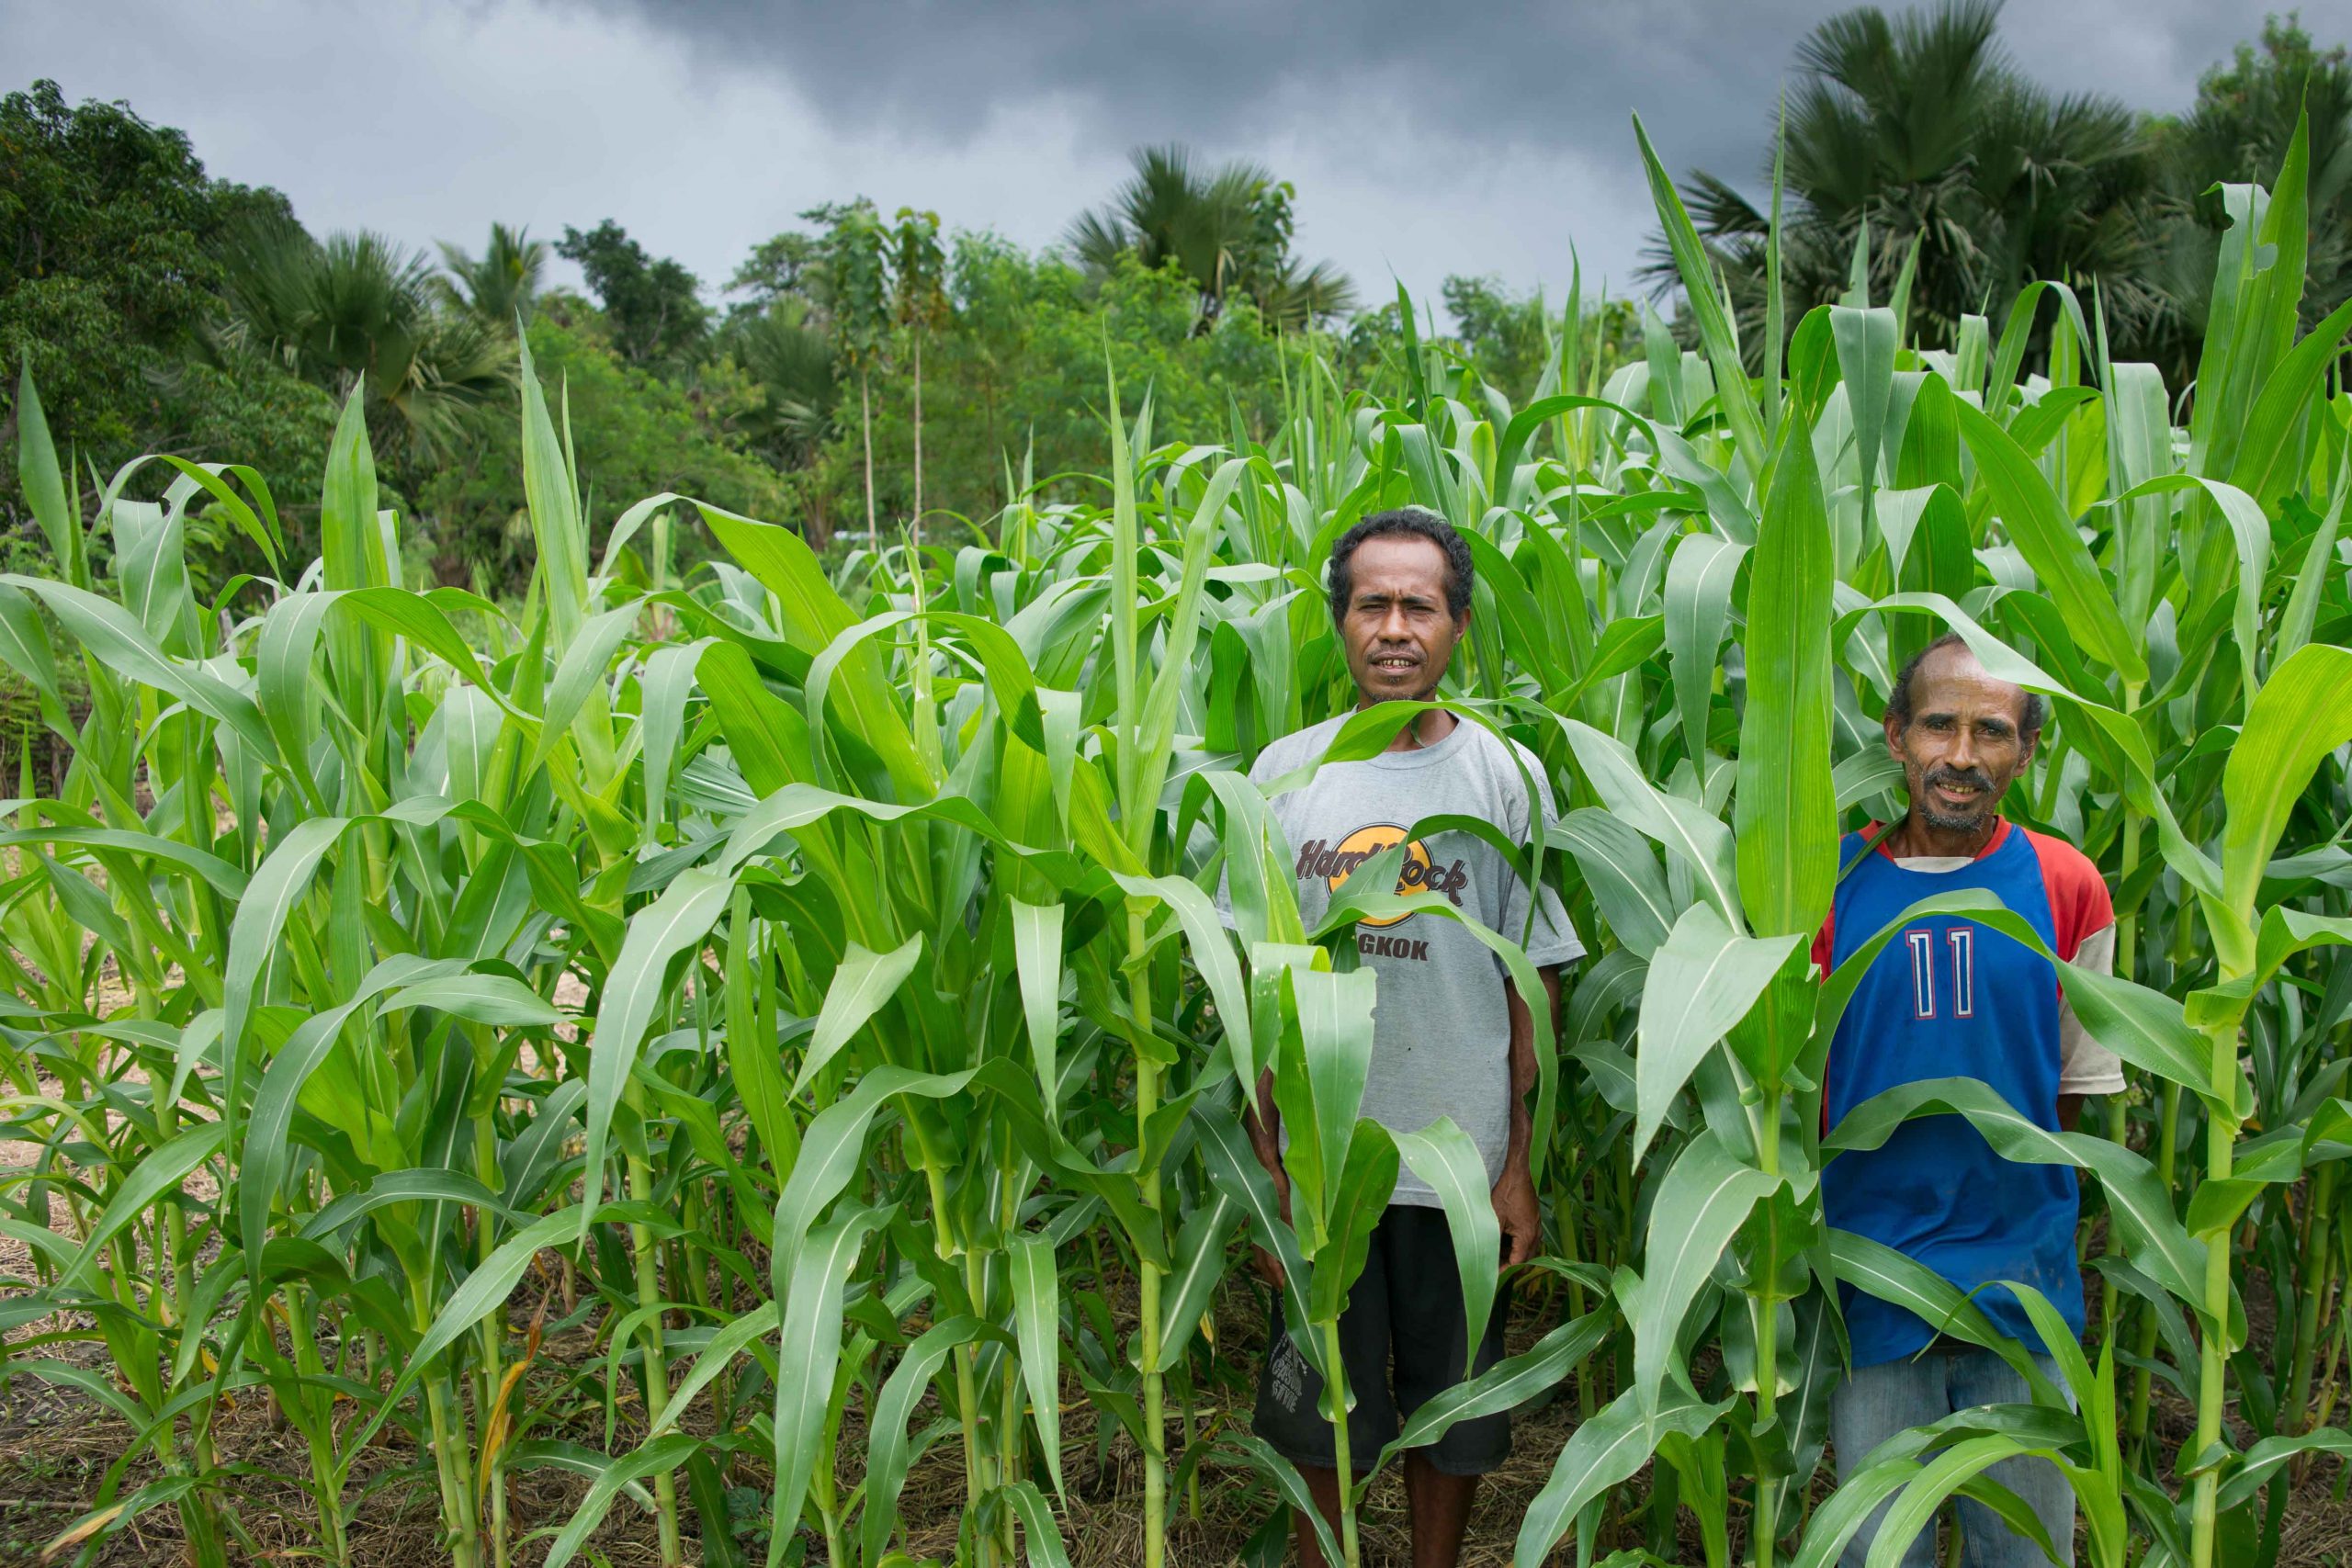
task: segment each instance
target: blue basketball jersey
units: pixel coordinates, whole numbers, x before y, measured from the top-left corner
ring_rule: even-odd
[[[2060,991],[2053,965],[2022,943],[1961,917],[1933,916],[1905,925],[1872,963],[1840,1020],[1826,1062],[1826,1120],[1832,1128],[1856,1106],[1905,1082],[1944,1077],[1979,1078],[2035,1123],[2054,1132],[2061,1070]],[[2002,1332],[2037,1348],[2042,1343],[2015,1295],[1992,1281],[2020,1280],[2047,1296],[2079,1337],[2085,1303],[2075,1247],[2078,1213],[2077,1179],[2071,1167],[2008,1162],[1962,1116],[1944,1114],[1909,1120],[1880,1149],[1836,1154],[1823,1168],[1822,1185],[1827,1223],[1889,1246],[1925,1265],[1973,1298]],[[2070,845],[2002,822],[1986,850],[1970,865],[1943,873],[1908,870],[1857,833],[1843,840],[1840,864],[1859,860],[1842,880],[1814,953],[1832,969],[1910,906],[1936,893],[1988,889],[2070,962],[2083,937],[2112,922],[2107,890],[2091,863]],[[1849,1287],[1840,1292],[1856,1367],[1905,1358],[1929,1344],[1938,1329],[1909,1311]]]

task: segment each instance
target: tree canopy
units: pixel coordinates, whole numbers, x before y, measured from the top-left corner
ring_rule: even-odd
[[[256,461],[273,474],[319,471],[340,400],[364,382],[371,443],[424,570],[510,592],[522,581],[510,510],[515,439],[507,413],[519,322],[549,385],[566,392],[582,483],[592,497],[681,489],[801,528],[818,543],[871,504],[877,532],[983,513],[1027,474],[1049,495],[1103,468],[1105,371],[1193,428],[1265,429],[1303,373],[1302,333],[1356,386],[1403,371],[1408,323],[1393,299],[1365,307],[1336,266],[1298,254],[1299,192],[1264,164],[1205,161],[1179,144],[1137,149],[1126,177],[1043,251],[859,195],[821,204],[753,246],[717,289],[607,217],[550,242],[494,223],[481,243],[308,231],[281,195],[213,177],[186,136],[114,102],[69,105],[52,82],[0,97],[0,411],[28,367],[85,481],[146,452]],[[2305,123],[2311,194],[2306,324],[2352,295],[2352,67],[2343,48],[2277,18],[2202,77],[2195,101],[2173,115],[2136,116],[2108,97],[2053,89],[2002,48],[1992,0],[1948,0],[1917,11],[1853,10],[1825,20],[1799,46],[1783,122],[1761,125],[1751,171],[1692,171],[1681,186],[1751,344],[1762,342],[1772,171],[1780,151],[1785,317],[1856,292],[1905,307],[1919,342],[1944,343],[2031,277],[2065,281],[2105,322],[2116,359],[2153,359],[2174,386],[2193,379],[2231,186],[2268,177]],[[1657,309],[1583,290],[1576,306],[1477,275],[1449,278],[1409,324],[1430,361],[1515,404],[1535,397],[1565,330],[1585,371],[1670,352],[1671,267],[1652,273]],[[220,530],[215,581],[248,565],[238,533]],[[1,420],[0,506],[14,506],[14,446]],[[40,548],[29,521],[0,513],[14,552]],[[557,258],[577,265],[583,295],[549,277]],[[297,502],[286,510],[296,541],[311,523]],[[127,481],[153,489],[167,477],[154,465]]]

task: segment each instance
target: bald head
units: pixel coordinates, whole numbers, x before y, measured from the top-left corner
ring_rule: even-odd
[[[1986,671],[1962,635],[1948,632],[1913,656],[1896,674],[1885,707],[1886,716],[1908,724],[1917,710],[1917,691],[1922,679],[1932,679],[1949,673],[1990,682],[2013,695],[2018,732],[2029,738],[2038,737],[2047,722],[2047,704],[2043,697],[2017,685],[1998,680]]]

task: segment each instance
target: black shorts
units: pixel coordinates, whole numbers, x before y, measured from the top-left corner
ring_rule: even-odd
[[[1459,1274],[1445,1215],[1438,1209],[1399,1204],[1388,1207],[1372,1235],[1363,1270],[1351,1288],[1339,1325],[1341,1358],[1355,1404],[1348,1417],[1351,1468],[1364,1472],[1420,1404],[1461,1381],[1465,1340]],[[1323,1379],[1290,1341],[1276,1301],[1252,1423],[1255,1434],[1294,1464],[1331,1470],[1337,1463],[1332,1428],[1318,1412]],[[1510,1454],[1510,1416],[1502,1413],[1459,1422],[1420,1451],[1437,1472],[1453,1475],[1479,1475],[1499,1467]],[[1498,1292],[1478,1351],[1474,1373],[1483,1373],[1501,1357],[1506,1303]]]

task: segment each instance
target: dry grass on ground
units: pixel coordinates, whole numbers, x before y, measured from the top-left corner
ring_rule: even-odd
[[[18,1375],[0,1396],[0,1564],[27,1563],[84,1509],[130,1436],[128,1427],[83,1396]],[[1140,1560],[1141,1472],[1124,1441],[1099,1463],[1091,1409],[1074,1386],[1068,1391],[1065,1446],[1069,1497],[1064,1528],[1077,1568],[1130,1568]],[[273,1425],[265,1401],[253,1396],[224,1413],[216,1434],[220,1455],[243,1472],[241,1516],[270,1558],[297,1561],[312,1544],[293,1521],[308,1515],[307,1500],[287,1478],[305,1473],[298,1435]],[[362,1464],[354,1487],[383,1479],[360,1508],[350,1535],[356,1568],[418,1568],[443,1562],[435,1494],[406,1436],[390,1432]],[[1512,1460],[1480,1490],[1464,1568],[1507,1568],[1515,1528],[1574,1426],[1575,1391],[1564,1386],[1547,1406],[1518,1422]],[[1196,1519],[1180,1493],[1170,1558],[1181,1568],[1232,1563],[1265,1517],[1269,1498],[1263,1484],[1244,1471],[1203,1467]],[[2352,1505],[2333,1500],[2334,1463],[2317,1468],[2292,1502],[2286,1523],[2281,1568],[2339,1568],[2352,1560]],[[1263,1348],[1262,1307],[1253,1287],[1239,1276],[1228,1282],[1218,1306],[1218,1351],[1229,1387],[1213,1397],[1208,1418],[1247,1426],[1250,1379]],[[915,1553],[952,1558],[962,1502],[960,1462],[952,1439],[935,1447],[910,1479],[903,1507]],[[584,1478],[545,1470],[514,1477],[511,1507],[518,1534],[560,1525],[586,1489]],[[1408,1527],[1402,1487],[1392,1472],[1374,1486],[1363,1518],[1367,1564],[1403,1564]],[[156,1509],[112,1541],[98,1561],[111,1568],[171,1564],[182,1560],[176,1517]],[[592,1545],[615,1568],[660,1568],[651,1517],[624,1501],[594,1533]],[[2174,1399],[2159,1404],[2157,1440],[2176,1447],[2189,1433],[2193,1413]],[[602,1443],[600,1409],[584,1404],[560,1434],[592,1445]],[[579,1365],[595,1353],[581,1332],[548,1347],[551,1363]],[[1523,1349],[1545,1325],[1524,1304],[1513,1322],[1510,1348]],[[853,1426],[842,1438],[844,1482],[854,1481],[864,1435]],[[767,1475],[754,1470],[731,1479],[764,1498]],[[518,1564],[536,1564],[546,1548],[544,1536],[515,1552]],[[1701,1561],[1686,1513],[1682,1560]],[[625,1401],[618,1446],[628,1445],[634,1407]],[[79,1359],[97,1365],[103,1355],[85,1345]],[[765,1545],[747,1540],[757,1562]]]

